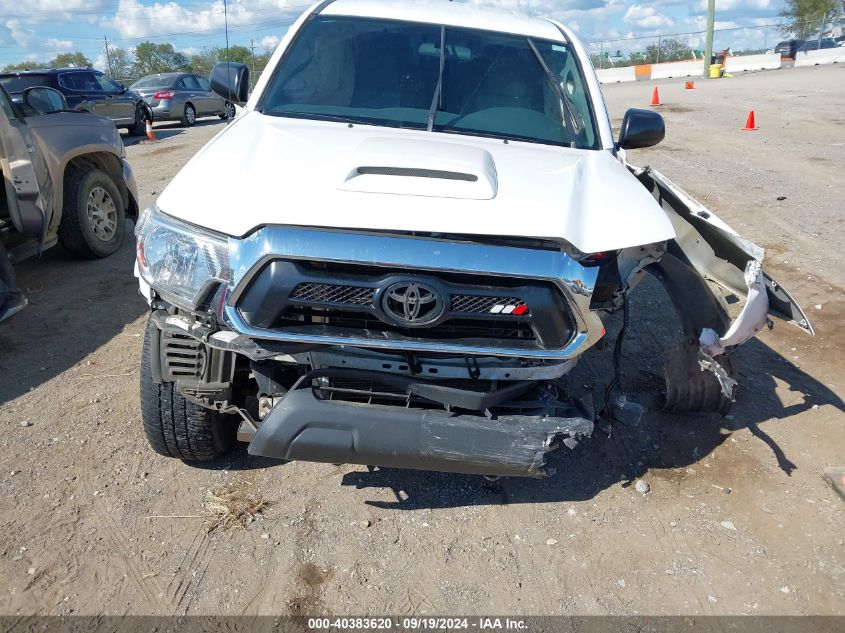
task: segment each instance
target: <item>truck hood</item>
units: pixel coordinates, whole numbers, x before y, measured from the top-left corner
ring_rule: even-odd
[[[227,235],[242,236],[263,225],[274,224],[366,230],[521,237],[564,240],[583,252],[599,252],[667,240],[676,236],[671,223],[650,193],[609,151],[582,150],[440,133],[277,117],[248,111],[208,143],[185,166],[161,194],[157,205],[167,214]]]

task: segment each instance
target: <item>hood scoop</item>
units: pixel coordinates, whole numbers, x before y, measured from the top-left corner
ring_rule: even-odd
[[[341,183],[337,186],[340,190],[357,192],[483,200],[495,198],[498,185],[494,160],[489,152],[480,148],[446,142],[380,138],[369,138],[360,143],[351,154],[344,168]]]

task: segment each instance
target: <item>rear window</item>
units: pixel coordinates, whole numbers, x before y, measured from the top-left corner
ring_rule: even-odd
[[[161,74],[143,77],[134,83],[129,87],[133,89],[146,88],[170,87],[178,76],[179,75]]]
[[[0,85],[1,83],[8,93],[19,93],[30,87],[41,86],[46,86],[51,87],[50,75],[24,75],[22,76],[0,76]]]

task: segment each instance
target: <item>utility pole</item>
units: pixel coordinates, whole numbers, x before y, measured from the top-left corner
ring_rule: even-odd
[[[251,37],[250,42],[250,46],[252,57],[252,74],[250,78],[253,85],[256,77],[255,72],[255,54],[254,52],[255,48],[255,44],[253,39]]]
[[[105,52],[107,57],[107,61],[109,70],[109,76],[113,78],[114,73],[111,62],[110,55],[109,47],[107,38],[104,34]]]
[[[704,55],[704,77],[709,79],[709,68],[712,62],[713,46],[713,39],[715,15],[715,0],[708,0],[708,11],[707,24],[706,39]]]
[[[224,18],[225,40],[225,61],[229,61],[229,51],[228,30],[227,7],[227,1],[223,0],[224,10]]]

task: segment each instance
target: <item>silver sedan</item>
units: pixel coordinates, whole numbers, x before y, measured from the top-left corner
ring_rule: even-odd
[[[152,109],[155,121],[179,120],[186,126],[193,126],[198,118],[203,116],[216,115],[223,119],[233,118],[235,111],[235,106],[212,91],[207,79],[193,73],[177,73],[150,74],[132,84],[131,89],[140,94]]]

